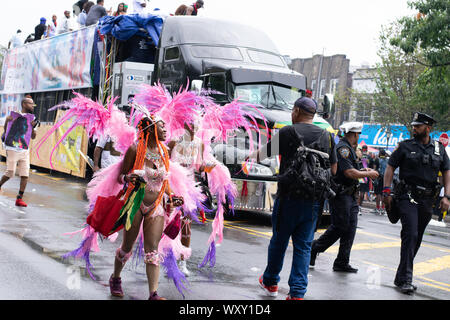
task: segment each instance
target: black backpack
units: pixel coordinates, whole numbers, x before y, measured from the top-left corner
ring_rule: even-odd
[[[303,137],[293,127],[295,134],[294,141],[294,145],[298,146],[294,156],[285,171],[278,176],[278,180],[281,192],[283,196],[287,196],[291,198],[299,198],[308,200],[319,201],[331,198],[336,195],[331,188],[331,175],[329,154],[328,154],[323,142],[326,134],[327,142],[329,143],[330,136],[328,132],[324,130],[320,137],[315,141],[307,146],[304,145]]]

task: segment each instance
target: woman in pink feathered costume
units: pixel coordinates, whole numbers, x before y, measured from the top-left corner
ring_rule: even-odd
[[[186,123],[185,126],[185,134],[177,141],[170,141],[168,144],[171,161],[175,162],[188,169],[190,173],[190,177],[196,181],[199,186],[202,178],[201,176],[205,171],[210,172],[216,164],[214,163],[206,164],[203,158],[205,146],[201,139],[195,135],[199,127],[199,121],[198,119],[190,125]],[[191,240],[191,229],[192,219],[187,216],[182,218],[181,233],[181,243],[184,247],[189,248]],[[191,272],[187,269],[186,260],[189,258],[181,255],[179,263],[179,267],[185,276],[189,276]],[[203,206],[198,209],[204,223],[206,221],[205,214],[205,208]]]

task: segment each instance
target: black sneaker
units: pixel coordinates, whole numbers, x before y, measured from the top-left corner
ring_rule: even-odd
[[[349,264],[345,266],[334,265],[333,267],[333,271],[340,272],[353,273],[357,273],[358,271],[358,269],[351,267]]]

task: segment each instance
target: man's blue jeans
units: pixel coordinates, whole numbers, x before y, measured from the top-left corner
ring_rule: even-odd
[[[294,249],[293,254],[293,258],[289,282],[290,289],[289,296],[302,298],[306,292],[308,281],[307,275],[308,275],[311,250],[311,244],[314,237],[315,226],[317,221],[319,207],[319,203],[308,200],[303,200],[283,199],[277,198],[275,201],[272,216],[273,235],[270,241],[268,252],[268,262],[263,277],[264,284],[268,286],[273,285],[277,285],[280,280],[279,274],[282,270],[285,253],[291,237]]]

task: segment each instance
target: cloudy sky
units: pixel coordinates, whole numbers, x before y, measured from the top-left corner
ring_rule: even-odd
[[[407,6],[407,0],[270,0],[204,0],[206,8],[199,10],[199,15],[229,20],[237,21],[257,27],[265,31],[277,46],[281,54],[288,55],[292,58],[304,58],[324,52],[325,55],[346,54],[354,66],[367,63],[372,65],[378,61],[377,52],[378,47],[377,42],[381,26],[393,21],[403,16],[414,14]],[[34,28],[39,22],[40,17],[45,17],[50,21],[52,14],[57,14],[58,20],[62,19],[64,10],[71,10],[74,0],[2,0],[0,44],[6,47],[10,38],[19,28],[27,34],[34,32]],[[148,7],[157,7],[166,12],[173,13],[179,4],[190,4],[196,0],[149,0]],[[105,7],[116,9],[118,4],[123,0],[105,0]],[[130,6],[129,11],[133,9],[132,0],[124,1]]]

